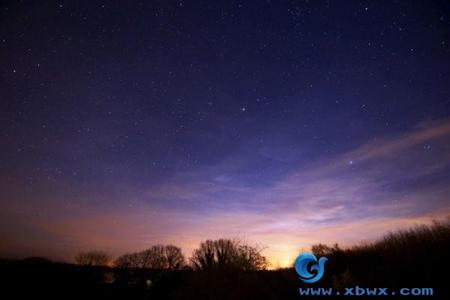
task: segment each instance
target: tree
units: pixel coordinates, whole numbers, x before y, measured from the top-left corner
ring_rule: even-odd
[[[176,270],[180,269],[185,266],[185,259],[182,253],[180,248],[172,245],[155,245],[150,248],[140,252],[128,254],[123,255],[116,259],[115,266],[121,268],[140,268],[163,269]]]
[[[210,270],[214,268],[216,263],[215,258],[215,250],[214,241],[210,240],[201,243],[199,248],[195,250],[191,258],[191,264],[192,262],[194,268],[200,270]]]
[[[238,256],[239,256],[238,245],[234,241],[226,239],[220,239],[213,242],[216,258],[217,262],[217,266],[220,268],[224,268],[225,267],[230,266],[236,262],[237,262]]]
[[[144,268],[161,269],[165,269],[167,264],[166,259],[164,252],[164,246],[160,245],[157,245],[141,252],[140,253],[140,254],[142,258],[142,267]]]
[[[112,259],[112,257],[107,253],[103,251],[93,250],[85,252],[80,252],[75,256],[75,260],[77,264],[81,265],[90,266],[106,266]]]
[[[246,245],[240,245],[238,253],[239,265],[245,270],[263,270],[267,268],[269,264],[266,258],[261,254],[262,248],[257,247],[253,247]]]
[[[141,268],[142,266],[142,260],[139,254],[140,253],[132,253],[130,254],[125,254],[119,257],[115,260],[114,265],[119,268]]]
[[[165,255],[167,264],[167,268],[170,270],[178,270],[184,267],[185,265],[185,258],[180,248],[173,245],[166,245],[164,251],[165,249]]]
[[[328,256],[332,256],[335,253],[340,251],[338,244],[336,244],[332,247],[330,247],[324,244],[319,244],[311,246],[311,250],[316,257]]]
[[[194,268],[198,270],[219,270],[228,269],[251,270],[261,270],[267,268],[268,264],[267,259],[260,253],[263,249],[246,244],[238,241],[227,239],[220,239],[218,240],[208,240],[200,244],[199,248],[195,250],[191,258],[191,262]]]

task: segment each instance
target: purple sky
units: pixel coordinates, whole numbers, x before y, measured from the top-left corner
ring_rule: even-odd
[[[182,246],[188,255],[203,239],[225,237],[238,238],[267,247],[265,254],[270,257],[273,266],[285,266],[292,262],[299,250],[304,249],[315,243],[340,243],[345,246],[377,238],[389,230],[429,222],[433,219],[441,219],[450,215],[449,203],[450,187],[448,176],[443,176],[450,166],[450,121],[444,120],[419,125],[403,136],[379,137],[348,152],[308,162],[271,184],[264,186],[247,186],[227,176],[229,169],[220,164],[190,172],[181,173],[164,183],[145,189],[140,189],[122,184],[112,188],[117,195],[92,195],[93,199],[106,197],[117,204],[99,208],[96,203],[80,202],[73,204],[73,199],[60,200],[55,192],[48,191],[45,208],[38,207],[43,198],[28,200],[26,206],[16,199],[2,203],[2,212],[8,211],[2,218],[3,251],[23,255],[32,254],[47,255],[69,261],[76,251],[86,249],[105,249],[116,255],[126,252],[143,249],[154,243],[172,243]],[[190,204],[181,207],[152,204],[152,199],[167,199]],[[226,165],[238,168],[240,157],[230,157]],[[212,171],[220,170],[220,176],[211,176]],[[95,187],[86,184],[86,194]],[[20,185],[14,187],[16,194],[20,189]],[[15,223],[14,229],[7,226]],[[234,200],[226,202],[227,197]]]
[[[336,2],[235,1],[231,2],[128,1],[120,4],[91,1],[26,2],[8,1],[0,9],[0,101],[0,210],[1,256],[24,257],[32,254],[70,261],[79,250],[100,249],[119,255],[129,251],[138,251],[163,242],[181,246],[187,257],[202,240],[221,237],[238,238],[263,246],[274,267],[288,265],[300,250],[318,242],[349,245],[377,238],[390,230],[449,216],[450,207],[450,34],[448,3],[419,1],[383,3],[354,1]]]

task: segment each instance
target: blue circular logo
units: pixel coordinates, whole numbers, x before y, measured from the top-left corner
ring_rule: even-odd
[[[324,273],[325,262],[328,260],[326,257],[321,257],[319,260],[311,253],[306,252],[299,255],[295,261],[294,267],[301,280],[306,283],[312,283],[316,282],[321,279]]]

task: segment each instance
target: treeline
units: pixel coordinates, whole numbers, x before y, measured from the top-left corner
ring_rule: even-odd
[[[326,256],[328,259],[323,277],[316,283],[310,284],[302,283],[293,267],[276,270],[264,270],[267,266],[267,261],[261,253],[262,248],[249,245],[240,241],[226,239],[210,240],[201,243],[189,259],[185,258],[180,248],[172,245],[156,245],[142,251],[122,255],[114,260],[110,255],[101,251],[90,251],[78,254],[76,260],[79,265],[55,263],[45,259],[0,260],[0,282],[18,298],[34,298],[38,296],[45,298],[84,299],[221,299],[298,299],[298,287],[317,287],[332,288],[343,291],[346,287],[381,287],[395,290],[402,287],[417,288],[433,288],[433,299],[450,299],[448,284],[450,241],[450,222],[436,223],[429,226],[418,226],[388,234],[377,241],[344,249],[336,245],[315,244],[311,249],[317,257]]]
[[[106,266],[112,264],[117,268],[140,269],[173,270],[189,269],[210,271],[213,270],[223,270],[228,269],[254,271],[266,269],[269,264],[267,260],[261,253],[263,248],[250,245],[239,240],[223,239],[216,240],[207,240],[198,247],[188,261],[179,247],[172,245],[155,245],[143,251],[125,254],[113,260],[111,255],[103,251],[96,250],[78,253],[75,257],[75,261],[80,265],[93,266]]]
[[[185,258],[180,248],[176,246],[172,245],[156,245],[146,250],[139,252],[122,255],[115,260],[114,265],[119,268],[139,268],[160,269],[179,270],[186,266]]]
[[[447,281],[450,265],[448,256],[450,252],[450,221],[446,222],[435,222],[429,226],[425,225],[415,226],[408,229],[389,233],[379,240],[372,243],[357,245],[347,249],[341,249],[336,243],[333,247],[322,244],[314,245],[311,250],[317,257],[326,256],[328,260],[324,280],[320,284],[329,284],[340,288],[357,284],[369,286],[383,285],[393,287],[402,285],[407,286],[438,286]]]

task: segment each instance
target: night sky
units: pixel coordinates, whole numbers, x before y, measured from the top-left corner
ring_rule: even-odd
[[[101,249],[117,255],[162,243],[180,245],[187,257],[202,240],[221,237],[238,238],[262,245],[273,266],[287,266],[299,251],[319,242],[347,245],[373,240],[387,231],[450,216],[450,3],[443,1],[74,1],[3,1],[0,7],[0,255],[15,257],[35,255],[70,261],[79,250]]]

